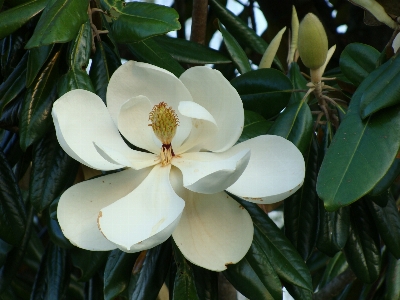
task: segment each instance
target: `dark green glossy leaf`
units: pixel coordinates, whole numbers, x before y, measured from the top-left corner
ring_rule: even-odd
[[[171,57],[169,53],[164,50],[157,42],[152,39],[148,39],[141,42],[128,44],[129,50],[141,61],[146,62],[167,70],[174,74],[175,76],[179,77],[184,71],[183,67]]]
[[[0,86],[0,114],[1,114],[5,106],[9,103],[14,99],[24,90],[26,81],[26,69],[28,54],[26,53],[21,60],[17,66],[6,80]]]
[[[122,43],[129,43],[141,41],[152,36],[164,34],[170,31],[179,30],[181,27],[178,18],[178,13],[172,8],[151,3],[144,3],[138,2],[128,3],[118,0],[101,0],[102,7],[109,12],[112,17],[117,19],[112,23],[112,34],[116,41]]]
[[[51,131],[38,143],[34,146],[33,151],[32,166],[30,184],[30,193],[29,195],[31,204],[34,206],[36,211],[40,212],[49,206],[64,190],[72,185],[78,171],[79,163],[68,155],[64,151],[59,144],[54,131]]]
[[[183,39],[177,38],[173,38],[166,36],[160,36],[158,37],[152,38],[165,50],[176,60],[183,63],[196,64],[220,64],[231,63],[231,60],[221,53],[213,49],[200,44]]]
[[[85,71],[81,70],[70,69],[65,75],[64,75],[58,80],[57,89],[57,91],[58,97],[62,97],[61,96],[69,91],[76,89],[82,89],[94,92],[94,88],[89,76]]]
[[[283,282],[283,284],[286,289],[289,293],[294,299],[308,300],[312,300],[312,292],[308,290],[304,289],[292,284],[285,282]]]
[[[1,21],[0,26],[0,39],[2,39],[10,34],[22,26],[28,21],[43,10],[46,4],[47,0],[32,0],[23,4],[12,8],[0,13],[0,17]]]
[[[398,259],[400,258],[400,217],[397,206],[392,194],[390,192],[386,195],[388,199],[386,207],[381,207],[378,205],[371,201],[366,201],[368,205],[369,210],[374,220],[375,225],[381,237],[385,243],[389,251]]]
[[[350,211],[349,207],[343,207],[338,210],[333,212],[329,212],[324,209],[323,205],[320,206],[319,231],[317,241],[317,248],[322,252],[330,256],[334,256],[337,252],[342,250],[346,244],[349,235],[350,217]]]
[[[74,247],[64,235],[57,220],[51,219],[53,218],[48,217],[47,220],[47,227],[50,239],[55,245],[64,249],[71,249]]]
[[[26,214],[21,192],[16,179],[12,170],[8,163],[8,162],[2,151],[0,151],[0,238],[11,245],[18,246],[21,242],[26,230]]]
[[[56,43],[63,43],[71,41],[76,35],[81,25],[88,20],[87,10],[89,5],[86,1],[76,0],[51,0],[48,1],[45,9],[42,14],[36,27],[33,35],[25,46],[26,49]]]
[[[199,299],[196,289],[193,272],[189,264],[184,257],[177,246],[172,242],[173,248],[173,252],[176,264],[178,269],[177,270],[174,283],[173,291],[173,295],[172,300],[188,299],[192,299],[194,300]]]
[[[219,29],[222,34],[225,45],[231,57],[233,62],[240,73],[243,74],[248,72],[251,71],[251,68],[249,60],[246,54],[242,48],[233,36],[224,28],[220,22],[218,22]]]
[[[227,193],[233,198],[241,204],[248,211],[252,218],[254,226],[260,234],[255,236],[255,238],[260,244],[266,256],[280,278],[288,282],[310,291],[312,291],[312,286],[311,277],[308,269],[303,260],[294,247],[279,228],[275,224],[256,204],[248,202],[234,195]]]
[[[340,59],[339,65],[342,72],[354,85],[358,86],[376,67],[377,61],[379,57],[380,53],[374,48],[368,45],[359,43],[353,43],[346,46],[346,47],[341,54]]]
[[[277,115],[287,105],[291,95],[292,85],[291,81],[282,73],[274,69],[258,69],[260,70],[251,71],[232,80],[231,83],[241,96],[243,103],[244,109],[253,110],[260,114],[265,118],[268,119]]]
[[[292,62],[289,69],[288,73],[288,77],[291,81],[293,85],[293,89],[298,90],[308,90],[307,84],[308,82],[301,73],[299,65],[295,62]],[[289,104],[290,105],[294,103],[300,104],[303,101],[308,102],[309,96],[305,99],[303,99],[306,93],[307,92],[293,92],[290,99]]]
[[[13,247],[13,246],[7,243],[0,239],[0,267],[1,267],[5,264],[7,256],[7,255],[11,250]]]
[[[0,295],[8,288],[16,274],[22,262],[25,258],[25,254],[30,243],[31,236],[31,232],[33,220],[33,208],[29,205],[28,212],[26,218],[26,222],[25,231],[23,237],[18,246],[13,248],[8,254],[4,265],[0,270]]]
[[[53,103],[57,98],[57,87],[56,83],[59,76],[58,64],[60,52],[56,52],[43,71],[32,86],[28,90],[21,109],[21,115],[19,124],[20,134],[20,143],[21,149],[25,151],[27,148],[42,137],[52,125],[51,110]]]
[[[310,256],[315,246],[318,228],[318,220],[319,212],[318,208],[319,204],[319,199],[315,190],[317,174],[318,174],[318,149],[316,140],[312,138],[309,144],[309,148],[305,158],[306,168],[306,173],[303,185],[298,191],[284,201],[284,214],[285,234],[298,251],[305,262]]]
[[[270,121],[268,121],[263,117],[259,114],[255,112],[247,110],[245,110],[244,113],[245,118],[243,130],[241,135],[238,141],[238,143],[240,143],[247,140],[267,133],[269,129],[273,123]]]
[[[351,205],[351,218],[349,236],[346,245],[343,250],[346,257],[346,260],[358,279],[365,283],[372,283],[378,278],[381,266],[380,245],[379,236],[368,210],[364,201],[359,201]]]
[[[384,176],[375,186],[369,193],[369,196],[376,196],[385,192],[386,192],[391,185],[400,174],[400,159],[396,158],[393,162],[386,174]]]
[[[54,47],[54,43],[50,45],[43,46],[41,47],[37,47],[29,50],[29,54],[28,59],[27,68],[26,87],[29,87],[31,85],[46,61],[49,57]]]
[[[104,299],[109,300],[113,299],[121,293],[126,290],[129,284],[130,275],[132,271],[135,261],[140,253],[129,253],[123,252],[119,249],[115,249],[109,254],[105,268],[104,275]]]
[[[102,300],[104,299],[103,290],[103,279],[100,273],[99,272],[94,274],[94,275],[90,280],[85,283],[85,291],[84,289],[85,300]]]
[[[346,116],[335,135],[331,144],[325,156],[318,176],[317,187],[318,196],[322,199],[327,210],[331,211],[350,204],[359,199],[370,191],[388,171],[394,160],[400,145],[400,105],[388,110],[382,111],[362,120],[359,115],[360,102],[366,90],[384,73],[390,62],[389,61],[370,74],[359,87],[353,96]]]
[[[323,275],[319,283],[320,290],[322,288],[337,276],[343,272],[348,268],[348,264],[344,255],[342,252],[338,252],[335,256],[330,259],[328,264],[327,265]]]
[[[92,39],[91,26],[89,21],[87,21],[81,25],[77,34],[73,42],[70,43],[70,47],[68,53],[68,62],[71,69],[77,69],[75,70],[85,71],[88,65],[91,52]]]
[[[385,299],[388,300],[395,299],[399,299],[400,297],[400,260],[396,259],[396,258],[389,254],[388,271],[387,269],[386,278],[386,288]]]
[[[66,291],[69,283],[70,273],[69,264],[67,258],[67,251],[51,243],[49,243],[41,262],[40,267],[36,276],[30,300],[53,299],[62,299],[62,298]]]
[[[157,296],[164,282],[171,264],[172,252],[171,240],[170,239],[165,242],[157,246],[146,251],[144,258],[141,254],[136,262],[132,274],[129,285],[129,300],[144,299],[155,299]]]
[[[108,84],[112,74],[121,64],[121,60],[117,56],[107,44],[103,42],[97,42],[96,45],[96,51],[92,60],[92,62],[89,75],[94,87],[96,94],[106,103],[106,93]]]
[[[194,276],[197,294],[200,300],[218,300],[218,272],[211,271],[198,266],[192,264],[191,266]]]
[[[247,25],[244,21],[230,11],[217,0],[210,0],[209,3],[214,12],[219,19],[241,44],[245,45],[262,55],[269,45],[251,29]],[[275,57],[274,62],[280,70],[285,70],[277,57]]]
[[[108,251],[92,251],[80,249],[75,247],[70,252],[73,265],[80,270],[80,275],[78,278],[79,281],[88,281],[94,274],[97,271],[105,265],[108,256],[110,252]]]
[[[236,264],[228,265],[228,269],[222,273],[239,292],[250,299],[282,299],[282,294],[281,283],[262,246],[255,238],[248,252],[244,258]],[[255,235],[259,235],[261,233],[255,229]]]

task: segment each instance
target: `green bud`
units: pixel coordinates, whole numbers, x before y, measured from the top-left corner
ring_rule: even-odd
[[[311,13],[308,13],[301,22],[299,27],[298,42],[298,48],[299,54],[305,66],[311,69],[318,69],[325,63],[327,55],[328,49],[328,42],[326,34],[323,25],[315,15]]]

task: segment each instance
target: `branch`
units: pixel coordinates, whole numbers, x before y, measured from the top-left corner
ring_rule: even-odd
[[[191,31],[191,35],[190,40],[200,44],[204,45],[205,41],[206,33],[207,15],[208,9],[208,0],[193,0],[192,21]]]
[[[347,285],[354,281],[356,278],[355,274],[353,272],[350,268],[347,268],[346,270],[334,278],[313,296],[313,300],[329,300],[338,295],[345,287]]]

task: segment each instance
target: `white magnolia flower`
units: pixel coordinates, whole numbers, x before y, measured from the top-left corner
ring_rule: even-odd
[[[118,248],[127,252],[135,252],[151,248],[163,242],[171,235],[186,258],[195,264],[211,270],[220,271],[226,269],[227,264],[238,262],[248,252],[253,236],[253,225],[248,212],[224,192],[224,189],[254,203],[271,203],[279,201],[294,193],[302,184],[305,170],[303,156],[292,143],[280,137],[268,135],[260,136],[235,145],[243,129],[244,117],[242,102],[237,92],[219,72],[205,67],[194,67],[184,72],[179,79],[170,72],[148,64],[130,61],[124,64],[112,75],[107,92],[107,108],[97,95],[84,90],[74,90],[67,93],[55,102],[52,113],[59,143],[70,156],[89,167],[101,170],[126,169],[119,172],[80,183],[71,187],[61,196],[57,211],[59,224],[65,236],[76,246],[93,251],[104,251]],[[136,151],[127,146],[121,135],[133,145],[146,151]]]

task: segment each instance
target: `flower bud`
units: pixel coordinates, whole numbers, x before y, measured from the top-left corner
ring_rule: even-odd
[[[326,34],[323,25],[315,15],[311,13],[308,13],[301,22],[299,27],[298,42],[298,48],[299,54],[305,66],[311,69],[318,69],[325,63],[327,55],[328,49],[328,42]]]

